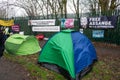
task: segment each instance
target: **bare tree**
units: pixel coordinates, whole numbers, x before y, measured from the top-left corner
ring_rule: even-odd
[[[20,7],[24,9],[28,15],[29,16],[43,16],[43,18],[48,18],[48,16],[49,14],[57,16],[56,17],[56,19],[59,12],[59,6],[60,8],[58,0],[54,1],[56,0],[17,0],[15,6],[16,6]]]
[[[46,7],[50,7],[49,11],[53,19],[53,17],[58,15],[56,14],[57,12],[56,8],[57,6],[57,0],[56,1],[52,0],[47,0],[47,4],[48,6]]]
[[[46,1],[48,0],[16,0],[15,4],[13,4],[13,5],[24,9],[26,12],[28,16],[43,16],[41,17],[45,18],[46,12],[46,3],[47,5]]]
[[[73,5],[75,10],[76,16],[78,19],[79,17],[79,12],[80,14],[79,10],[80,4],[80,0],[73,0]],[[76,2],[75,3],[75,1],[76,1]]]
[[[57,16],[59,13],[62,14],[66,15],[64,16],[67,17],[67,8],[66,10],[67,6],[66,3],[67,5],[67,0],[17,0],[15,4],[15,6],[20,7],[24,9],[28,15],[29,16],[39,16],[40,15],[44,17],[45,19],[46,15],[48,19],[48,15],[51,14],[53,18],[53,15],[55,15],[57,19]],[[61,13],[59,12],[61,11]],[[62,16],[63,18],[63,15]]]
[[[111,11],[116,9],[120,4],[120,1],[114,0],[89,0],[89,8],[91,12],[98,12],[96,11],[100,12],[104,12],[103,13],[107,11]]]
[[[89,11],[90,7],[90,3],[94,4],[88,0],[69,0],[73,3],[69,4],[69,6],[71,10],[72,11],[74,11],[72,12],[76,14],[76,18],[79,18],[80,16],[80,14],[84,13]]]
[[[101,8],[101,11],[111,10],[115,10],[120,4],[120,3],[117,2],[117,0],[99,0],[99,2],[98,3]]]
[[[7,5],[8,7],[7,1],[2,1],[0,4],[0,17],[3,18],[7,18],[8,13],[7,10]]]
[[[62,0],[63,6],[65,7],[63,7],[65,18],[67,18],[67,0]]]
[[[19,8],[24,10],[25,12],[21,12],[24,13],[26,12],[27,15],[28,16],[34,16],[32,17],[37,16],[42,16],[42,18],[48,18],[48,15],[54,15],[57,20],[58,15],[61,15],[62,19],[63,17],[67,18],[67,0],[17,0],[12,4],[7,4],[10,6],[11,5],[16,7],[20,7]]]
[[[82,6],[83,9],[86,8],[88,10],[90,10],[88,11],[96,14],[97,12],[97,14],[101,14],[102,13],[103,14],[107,11],[112,11],[117,9],[118,7],[119,5],[120,7],[120,0],[83,0],[85,1],[81,0],[80,1],[80,3],[83,3],[79,5],[81,6],[82,5],[84,5],[84,8]]]
[[[0,8],[0,18],[6,18],[6,9],[2,8]]]
[[[62,18],[64,17],[63,7],[62,0],[58,0],[59,8],[60,13]]]
[[[59,8],[58,8],[60,11],[61,17],[64,18],[62,17],[67,18],[67,0],[58,0]]]
[[[28,16],[36,16],[37,15],[36,10],[36,6],[34,5],[35,3],[35,1],[29,0],[16,0],[15,4],[13,5],[21,8],[23,8],[25,10]]]

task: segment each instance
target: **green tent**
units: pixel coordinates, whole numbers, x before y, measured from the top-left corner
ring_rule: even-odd
[[[16,55],[24,55],[33,54],[39,52],[41,49],[39,45],[38,40],[33,36],[26,36],[18,34],[14,34],[12,35],[6,40],[5,44],[5,48],[8,53]]]
[[[62,30],[62,31],[57,33],[49,39],[43,48],[41,52],[40,50],[40,54],[38,58],[38,64],[39,62],[42,66],[55,71],[60,73],[64,76],[69,80],[80,80],[81,77],[91,70],[92,66],[91,66],[97,59],[97,57],[95,49],[92,43],[85,35],[80,33],[80,32],[68,29],[66,30]]]

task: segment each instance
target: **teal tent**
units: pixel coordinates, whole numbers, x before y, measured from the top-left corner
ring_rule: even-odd
[[[26,36],[18,34],[14,34],[12,35],[6,40],[5,44],[5,48],[8,53],[16,55],[24,55],[33,54],[39,52],[41,49],[39,45],[38,40],[37,41],[36,37],[32,36]]]
[[[64,30],[56,34],[51,38],[48,41],[44,46],[41,52],[40,53],[38,60],[39,63],[43,66],[49,69],[59,72],[65,76],[66,78],[67,74],[66,76],[67,72],[69,76],[70,76],[68,80],[75,80],[73,79],[79,80],[79,76],[82,76],[85,72],[85,71],[87,72],[89,71],[92,66],[91,66],[94,62],[95,61],[97,60],[96,52],[94,46],[93,46],[91,41],[84,35],[77,31],[72,31],[74,30],[66,29],[68,30]],[[80,73],[83,72],[83,74]],[[86,70],[84,71],[82,70]]]

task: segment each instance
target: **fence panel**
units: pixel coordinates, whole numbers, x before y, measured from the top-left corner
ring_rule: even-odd
[[[118,15],[118,19],[116,28],[112,29],[91,29],[89,28],[83,29],[84,33],[90,40],[100,42],[108,43],[112,44],[110,43],[120,45],[120,10],[117,11],[114,11],[106,12],[105,15],[106,16]],[[37,32],[32,32],[32,26],[28,26],[28,20],[32,19],[36,20],[35,19],[37,20],[41,18],[39,17],[28,17],[26,18],[15,18],[15,24],[19,24],[20,26],[20,30],[25,32],[26,35],[32,35],[43,34],[47,37],[50,37],[56,33],[54,32],[41,32],[37,33],[39,32],[35,33]],[[92,35],[92,30],[104,30],[104,38],[93,38]],[[77,31],[79,31],[79,30],[81,26],[78,24],[80,24],[78,19],[75,19],[74,25],[75,27],[73,28]],[[87,17],[95,16],[93,17],[98,16],[99,16],[99,14],[86,13],[87,15]],[[56,22],[56,26],[59,25],[60,27],[60,19],[58,20],[57,18]]]

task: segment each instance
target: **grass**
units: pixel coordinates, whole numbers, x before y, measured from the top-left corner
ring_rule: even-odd
[[[116,77],[120,75],[120,72],[116,71],[117,70],[112,70],[112,69],[114,65],[115,64],[111,64],[115,61],[113,59],[112,61],[108,59],[109,60],[106,60],[111,62],[107,62],[100,60],[102,61],[98,61],[94,66],[92,70],[89,74],[82,78],[84,79],[81,80],[119,80],[119,77]],[[117,64],[117,62],[115,63]],[[118,59],[118,61],[119,61],[119,60]],[[111,65],[113,66],[110,66]],[[117,66],[118,66],[119,65],[117,65]]]
[[[34,80],[65,80],[65,78],[61,75],[57,73],[50,70],[48,70],[42,67],[38,64],[37,63],[38,54],[37,53],[32,55],[22,56],[18,56],[12,55],[5,53],[4,56],[8,59],[15,62],[20,64],[21,65],[25,68],[27,69],[27,70],[30,74],[30,76],[32,76]],[[120,75],[119,69],[120,70],[118,67],[119,67],[119,64],[118,64],[120,60],[119,59],[119,58],[115,60],[110,58],[106,58],[102,60],[97,60],[99,61],[95,63],[93,67],[92,71],[85,76],[84,76],[82,80],[118,80],[120,79],[119,75]]]

